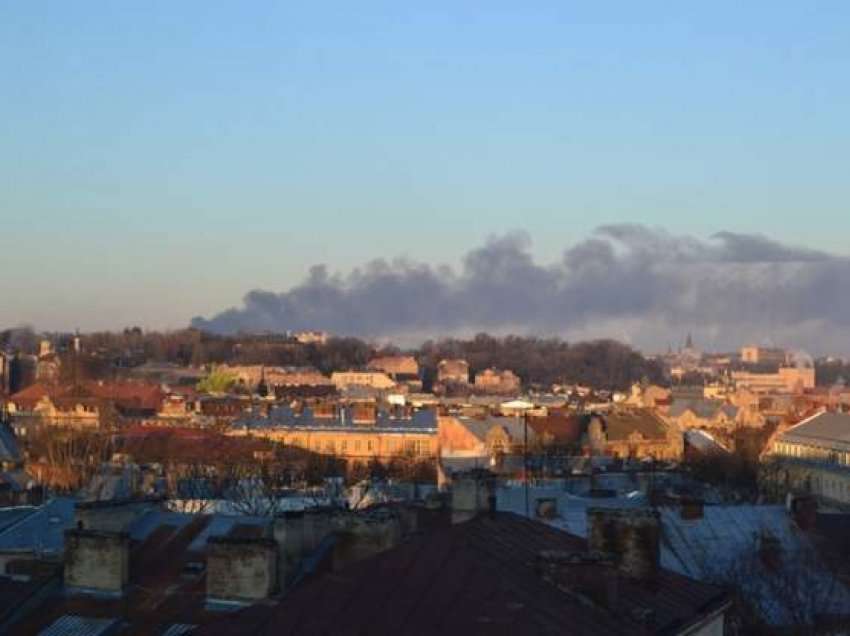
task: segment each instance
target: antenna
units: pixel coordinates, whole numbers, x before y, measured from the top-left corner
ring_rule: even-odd
[[[526,410],[523,415],[524,427],[524,483],[525,505],[525,512],[526,518],[530,518],[529,497],[529,467],[528,444],[528,413]]]

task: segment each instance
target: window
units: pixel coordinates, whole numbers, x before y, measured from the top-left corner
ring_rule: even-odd
[[[354,441],[354,451],[358,453],[361,451],[361,441],[358,439]]]
[[[345,440],[341,441],[340,446],[341,453],[346,453],[347,451],[347,442],[348,441]]]
[[[372,452],[373,448],[372,440],[368,440],[367,443],[367,450],[370,452]]]

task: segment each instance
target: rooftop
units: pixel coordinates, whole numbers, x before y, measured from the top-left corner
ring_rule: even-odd
[[[257,606],[199,630],[199,634],[243,633],[248,634],[333,634],[344,625],[347,633],[391,634],[410,633],[475,634],[514,633],[605,635],[662,633],[688,626],[695,616],[703,616],[726,605],[724,591],[665,570],[651,586],[619,578],[621,603],[611,609],[595,604],[582,595],[546,581],[539,569],[540,559],[550,551],[574,553],[587,551],[585,540],[510,513],[495,513],[422,535],[374,557],[305,583],[272,608]]]
[[[363,426],[353,421],[351,409],[343,407],[333,417],[320,417],[315,415],[312,409],[307,408],[301,413],[296,413],[287,407],[279,407],[272,410],[267,417],[251,415],[237,419],[233,424],[233,428],[262,429],[276,428],[298,430],[314,430],[319,429],[331,431],[363,430]],[[437,417],[435,411],[429,409],[416,411],[409,417],[395,417],[383,411],[377,413],[374,425],[369,425],[369,430],[386,433],[403,433],[407,432],[434,433],[437,429]]]
[[[787,430],[779,436],[778,441],[784,442],[819,445],[831,445],[850,450],[850,414],[827,412],[821,412],[806,419]]]

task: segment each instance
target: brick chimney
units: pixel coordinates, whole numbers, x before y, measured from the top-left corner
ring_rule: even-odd
[[[129,579],[129,534],[122,532],[85,529],[65,530],[64,571],[65,586],[71,591],[121,596]]]
[[[654,509],[645,509],[588,508],[587,512],[589,535],[589,551],[611,555],[620,572],[631,578],[642,580],[651,580],[656,577],[660,566],[660,514]]]

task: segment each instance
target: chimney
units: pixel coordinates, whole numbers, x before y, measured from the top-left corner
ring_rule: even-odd
[[[353,424],[364,425],[371,425],[375,424],[377,417],[377,411],[375,403],[355,403],[351,405],[351,416]]]
[[[468,474],[455,478],[452,485],[451,498],[452,522],[454,524],[463,522],[476,517],[479,513],[491,511],[491,507],[495,509],[495,491],[492,477],[481,471]]]
[[[339,527],[335,533],[336,541],[333,547],[332,562],[334,572],[341,569],[352,563],[357,562],[393,548],[400,543],[402,536],[402,530],[399,518],[393,515],[383,515],[379,513],[374,515],[364,514],[350,514],[340,519]]]
[[[65,531],[64,572],[65,587],[72,591],[96,593],[121,597],[129,579],[129,534],[122,532],[115,532],[77,528]]]
[[[536,501],[535,513],[537,518],[544,519],[553,519],[558,516],[557,502],[557,498],[538,498]]]
[[[810,495],[794,496],[790,501],[790,511],[793,517],[795,523],[802,531],[809,531],[814,529],[816,525],[818,505],[815,497]]]
[[[270,538],[224,536],[210,538],[207,543],[207,569],[206,580],[207,600],[215,603],[238,604],[248,604],[269,598],[276,588],[277,582],[277,543]]]
[[[680,500],[680,517],[684,520],[698,520],[703,518],[704,514],[704,502],[701,498],[695,497],[682,497]]]
[[[758,547],[759,557],[764,566],[770,570],[777,570],[781,564],[782,556],[782,545],[779,539],[764,529],[759,536],[758,543]]]
[[[591,552],[598,552],[611,555],[620,572],[631,578],[639,580],[651,580],[656,577],[660,566],[660,514],[654,509],[644,509],[588,508],[589,548]]]
[[[320,401],[315,404],[312,409],[313,417],[319,419],[331,419],[337,417],[336,405],[331,402],[325,401]]]
[[[161,508],[164,500],[161,496],[153,496],[123,500],[101,500],[80,502],[75,505],[75,519],[77,526],[85,529],[109,532],[125,532],[137,520],[149,511]]]
[[[536,562],[537,572],[548,582],[579,595],[602,607],[613,610],[617,608],[619,599],[619,574],[615,563],[611,555],[599,553],[573,553],[562,551],[545,550],[538,553]]]

